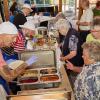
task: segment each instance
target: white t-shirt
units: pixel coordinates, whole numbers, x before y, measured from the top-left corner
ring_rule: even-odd
[[[86,9],[81,17],[80,22],[92,22],[93,20],[93,13],[92,9],[88,8],[89,9]],[[89,26],[80,26],[82,25],[79,26],[80,30],[87,30],[87,31],[91,29],[91,25]]]

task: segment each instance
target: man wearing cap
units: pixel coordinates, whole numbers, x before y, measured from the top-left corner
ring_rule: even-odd
[[[13,51],[12,46],[12,44],[14,41],[15,43],[18,36],[18,31],[17,29],[12,23],[8,22],[4,22],[0,24],[0,86],[1,84],[7,93],[8,94],[10,94],[10,90],[8,84],[8,82],[11,82],[13,80],[20,74],[24,71],[26,67],[21,69],[23,70],[22,72],[20,68],[20,71],[16,72],[15,71],[10,69],[7,64],[5,60],[9,59],[8,58],[9,56],[11,60],[13,55],[14,56],[15,53],[11,52]],[[12,88],[13,89],[12,92],[15,93],[16,91],[17,89],[18,91],[18,86],[17,88],[15,84]],[[3,48],[8,48],[9,46],[8,52]],[[4,55],[5,53],[5,57]],[[22,60],[21,62],[23,62]],[[9,55],[10,54],[12,55]]]
[[[26,36],[26,47],[27,49],[31,49],[32,51],[33,47],[33,44],[32,46],[33,42],[33,40],[32,42],[33,37],[36,33],[36,31],[34,23],[31,21],[27,21],[27,23],[26,21],[24,25],[19,25],[22,29],[22,31],[25,38]]]
[[[22,11],[17,14],[14,19],[14,22],[13,22],[15,26],[19,29],[20,28],[19,25],[22,25],[27,21],[26,16],[27,16],[31,13],[29,12],[32,12],[31,6],[28,4],[24,4],[23,7]]]

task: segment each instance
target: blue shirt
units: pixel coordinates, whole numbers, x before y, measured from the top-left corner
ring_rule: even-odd
[[[3,87],[9,96],[10,92],[9,86],[5,80],[0,76],[0,83]]]

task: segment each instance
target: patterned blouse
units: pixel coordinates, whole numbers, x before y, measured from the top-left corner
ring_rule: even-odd
[[[75,89],[75,94],[76,100],[100,100],[100,62],[97,62],[97,63],[89,65],[90,66],[84,66],[82,71],[78,76],[75,82],[75,87],[74,91]]]

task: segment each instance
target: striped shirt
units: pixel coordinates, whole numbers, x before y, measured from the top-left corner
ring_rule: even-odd
[[[17,37],[15,42],[13,43],[14,51],[16,52],[20,52],[24,50],[25,50],[25,43],[26,41],[24,37],[20,32]]]

